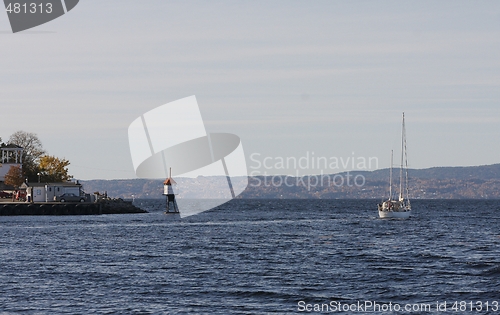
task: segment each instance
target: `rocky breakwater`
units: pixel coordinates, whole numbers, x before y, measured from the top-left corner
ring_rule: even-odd
[[[100,210],[101,214],[117,214],[138,213],[147,213],[147,211],[139,208],[134,205],[131,201],[125,201],[120,198],[116,199],[111,199],[101,200],[96,203],[100,206]]]
[[[0,203],[0,215],[4,216],[27,215],[90,215],[113,214],[122,214],[145,213],[148,212],[135,206],[129,201],[125,201],[121,199],[104,199],[93,203],[71,203],[67,202],[63,203],[56,202],[48,203],[37,203],[15,202],[4,202]]]

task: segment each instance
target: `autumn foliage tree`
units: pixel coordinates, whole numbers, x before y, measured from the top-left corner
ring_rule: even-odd
[[[4,183],[7,185],[13,186],[17,189],[18,188],[23,184],[24,180],[22,170],[20,166],[11,166],[9,170],[6,174],[5,176]]]
[[[67,166],[71,163],[65,159],[60,159],[54,156],[46,155],[39,158],[39,169],[44,182],[61,182],[69,180],[73,177],[68,174],[68,170]]]
[[[12,172],[11,181],[17,183],[20,177],[21,184],[26,179],[29,181],[41,180],[45,182],[60,182],[67,181],[73,177],[68,174],[68,170],[67,166],[71,163],[67,160],[58,158],[54,156],[47,155],[45,150],[43,149],[42,142],[35,133],[26,132],[21,130],[22,131],[17,131],[10,136],[7,144],[13,144],[23,148],[22,161],[22,168],[12,169],[8,172]],[[0,137],[0,146],[5,146]]]
[[[41,141],[35,133],[33,133],[22,131],[17,131],[10,136],[8,143],[17,145],[23,148],[23,167],[24,175],[31,180],[35,180],[37,178],[39,158],[45,154]]]

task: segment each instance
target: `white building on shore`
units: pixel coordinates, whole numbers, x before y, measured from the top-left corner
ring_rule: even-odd
[[[12,166],[18,166],[22,168],[23,154],[23,148],[14,144],[10,144],[0,147],[0,182],[3,182],[5,180],[5,176]]]
[[[82,187],[80,183],[76,182],[72,182],[68,181],[69,182],[45,183],[35,183],[32,182],[28,183],[23,183],[20,188],[22,189],[26,189],[27,199],[34,202],[53,202],[55,197],[70,193],[79,196],[83,194]]]

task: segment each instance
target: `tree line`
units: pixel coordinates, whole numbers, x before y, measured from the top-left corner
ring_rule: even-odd
[[[5,177],[4,184],[19,187],[24,181],[34,182],[38,181],[47,182],[63,182],[73,178],[68,172],[68,167],[70,163],[68,160],[49,155],[43,148],[42,142],[35,133],[21,131],[17,131],[11,135],[5,144],[0,136],[0,147],[5,147],[11,145],[16,145],[23,148],[22,163],[22,168],[18,166],[11,166]]]

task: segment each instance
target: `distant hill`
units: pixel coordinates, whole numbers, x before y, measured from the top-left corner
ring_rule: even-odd
[[[265,176],[249,177],[249,184],[246,190],[237,198],[295,198],[306,199],[310,198],[335,199],[387,198],[388,188],[389,168],[373,171],[355,171],[321,176],[313,176],[297,178],[286,176]],[[500,164],[465,167],[436,167],[425,169],[409,169],[410,185],[410,191],[412,198],[433,199],[500,199]],[[135,198],[163,198],[163,179],[122,179],[118,180],[92,180],[82,181],[86,193],[92,193],[98,191],[102,193],[107,192],[109,196],[130,199],[133,194]],[[216,183],[224,182],[225,177],[199,177],[195,179],[187,178],[176,178],[182,195],[194,198],[216,198],[222,196],[222,192],[218,191]],[[397,183],[399,170],[395,170],[395,179]]]
[[[495,164],[491,165],[462,167],[435,167],[424,169],[409,169],[410,178],[427,179],[456,179],[460,180],[475,179],[489,180],[494,179],[500,179],[500,164]],[[387,180],[389,173],[389,169],[383,169],[370,172],[360,172],[370,179]],[[394,169],[397,176],[399,169]]]

